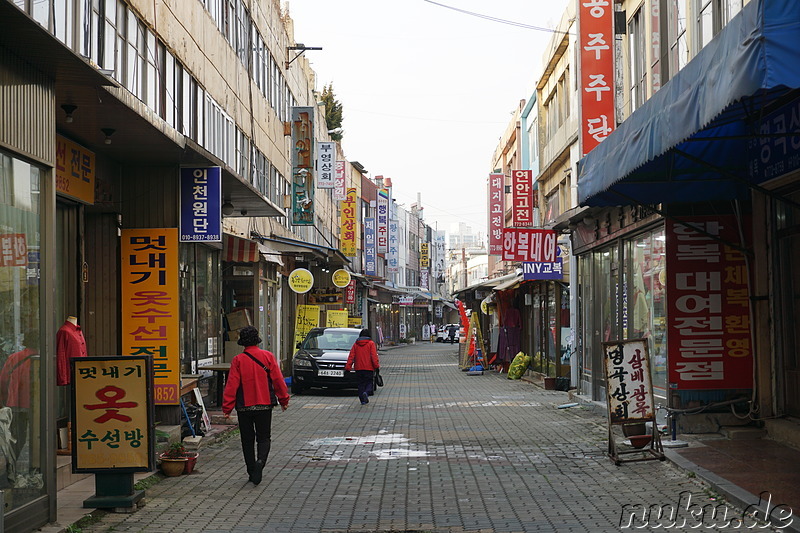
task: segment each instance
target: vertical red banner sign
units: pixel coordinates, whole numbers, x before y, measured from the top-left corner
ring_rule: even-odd
[[[668,367],[670,388],[674,390],[747,389],[752,388],[752,353],[750,327],[748,276],[743,254],[687,226],[667,220],[666,225],[666,244],[667,276],[666,285],[669,289],[667,320],[669,354]],[[682,218],[689,224],[729,242],[739,243],[739,235],[736,220],[731,216]]]
[[[494,255],[502,255],[503,251],[504,205],[504,184],[505,178],[504,174],[490,174],[489,179],[488,210],[489,254]]]
[[[533,214],[533,209],[535,206],[533,194],[533,172],[530,170],[513,170],[512,175],[512,226],[517,227],[529,227],[534,225]]]
[[[614,10],[611,0],[579,0],[579,24],[581,116],[580,135],[583,155],[587,154],[612,132],[615,128],[614,77]]]

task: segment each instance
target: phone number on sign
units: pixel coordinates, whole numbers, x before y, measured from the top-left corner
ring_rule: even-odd
[[[221,242],[221,237],[220,233],[215,235],[181,235],[180,240],[184,242],[187,241],[210,241]]]

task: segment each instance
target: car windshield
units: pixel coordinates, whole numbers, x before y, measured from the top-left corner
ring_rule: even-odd
[[[302,348],[306,350],[338,350],[349,351],[359,335],[359,331],[341,330],[329,330],[311,331],[303,343]]]

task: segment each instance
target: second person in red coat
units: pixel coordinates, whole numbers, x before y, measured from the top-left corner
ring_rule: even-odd
[[[374,372],[380,368],[376,344],[372,341],[369,329],[363,329],[350,351],[346,365],[344,370],[349,371],[355,369],[358,383],[358,394],[362,405],[369,403],[368,396],[373,393],[374,376]]]

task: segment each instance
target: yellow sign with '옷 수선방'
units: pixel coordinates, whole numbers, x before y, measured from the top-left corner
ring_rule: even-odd
[[[153,466],[151,462],[153,441],[151,431],[153,420],[150,393],[152,385],[152,370],[149,357],[141,356],[74,357],[71,361],[72,400],[75,414],[72,430],[72,443],[74,456],[73,471],[78,472],[102,472],[112,468],[115,472],[151,471]]]

